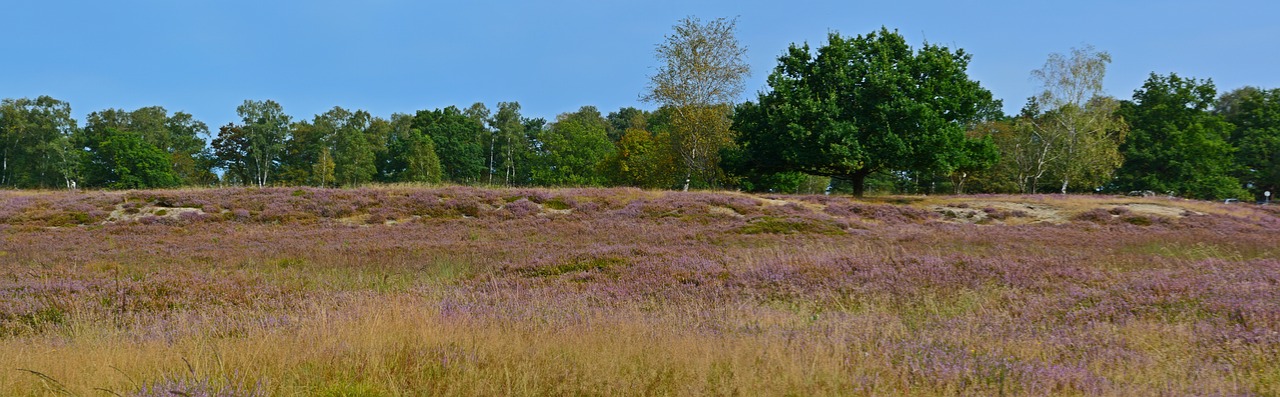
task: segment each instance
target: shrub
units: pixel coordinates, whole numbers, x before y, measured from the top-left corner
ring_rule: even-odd
[[[540,213],[541,209],[539,205],[527,199],[522,198],[504,206],[504,210],[512,216],[517,218],[521,218],[535,215]]]
[[[936,217],[940,215],[930,211],[902,205],[889,205],[846,203],[835,203],[827,206],[823,211],[829,215],[851,218],[861,218],[874,220],[887,223],[916,223]]]
[[[534,277],[545,277],[556,276],[571,273],[591,271],[603,271],[620,266],[624,265],[628,262],[624,258],[611,257],[597,257],[582,259],[577,259],[553,265],[545,266],[536,266],[519,269],[518,272],[527,276]]]
[[[1100,208],[1095,208],[1079,214],[1073,217],[1073,220],[1090,222],[1103,224],[1112,222],[1113,216],[1110,211]]]
[[[1144,226],[1149,226],[1152,222],[1150,218],[1143,216],[1134,215],[1132,216],[1128,216],[1121,218],[1124,222],[1135,225]]]
[[[555,210],[566,210],[571,209],[574,207],[572,199],[568,198],[557,197],[543,202],[543,206]]]
[[[209,217],[206,213],[189,211],[180,213],[177,217],[180,222],[185,223],[197,223],[205,221],[209,219]]]
[[[785,234],[808,233],[813,234],[836,235],[844,234],[843,228],[833,222],[808,218],[792,217],[782,218],[766,216],[754,219],[746,225],[738,229],[739,234]]]

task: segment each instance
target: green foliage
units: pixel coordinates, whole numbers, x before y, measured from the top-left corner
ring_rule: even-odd
[[[163,150],[146,141],[141,134],[128,131],[120,131],[113,128],[108,128],[100,134],[101,140],[94,142],[84,159],[84,186],[108,187],[115,189],[134,189],[170,187],[179,185],[181,180],[174,174],[170,158]]]
[[[310,148],[291,147],[290,132],[297,132],[298,128],[291,128],[291,117],[283,113],[282,107],[272,100],[260,101],[247,100],[236,109],[242,120],[242,124],[229,124],[220,128],[218,135],[211,141],[213,163],[225,171],[224,180],[230,183],[263,186],[267,184],[274,172],[281,171],[281,164],[285,165],[284,171],[294,171],[286,175],[292,178],[304,178],[310,167],[300,166],[295,163],[302,157],[284,156],[286,152],[291,154],[306,153]],[[290,169],[291,160],[295,166]]]
[[[1026,193],[1029,179],[1028,170],[1034,169],[1032,165],[1039,152],[1035,150],[1034,137],[1025,124],[1012,120],[992,120],[977,125],[969,132],[970,136],[980,136],[991,141],[998,153],[998,160],[989,168],[970,173],[965,185],[968,192],[1001,193],[1015,192]]]
[[[483,126],[461,112],[458,108],[451,106],[446,108],[429,111],[420,111],[413,117],[411,126],[434,141],[435,149],[442,167],[442,173],[445,180],[456,183],[474,183],[479,181],[484,172],[485,165],[484,150],[478,138],[483,135]]]
[[[855,195],[862,194],[866,177],[880,170],[907,170],[949,173],[966,163],[966,129],[970,124],[998,112],[999,104],[988,91],[967,76],[966,70],[970,57],[966,52],[926,43],[919,51],[911,48],[900,34],[883,28],[877,32],[850,38],[831,33],[828,44],[813,53],[807,45],[790,47],[768,79],[771,90],[760,94],[757,103],[740,104],[734,115],[734,128],[739,132],[740,165],[747,172],[768,173],[794,171],[846,179],[852,183]]]
[[[347,186],[352,186],[370,182],[376,172],[373,137],[368,133],[372,117],[368,112],[360,110],[353,113],[340,108],[336,107],[325,115],[331,120],[326,125],[332,127],[334,172],[335,181],[339,184]],[[320,116],[317,116],[317,123],[319,126]]]
[[[87,117],[85,126],[74,135],[72,141],[78,148],[96,148],[109,134],[108,130],[127,131],[135,134],[147,144],[157,148],[166,154],[174,177],[183,185],[210,185],[216,180],[216,175],[212,173],[213,162],[207,160],[208,154],[203,136],[209,135],[209,128],[202,122],[194,119],[190,114],[179,112],[170,115],[165,108],[158,106],[140,108],[130,112],[119,109],[108,109],[91,113]],[[95,186],[90,182],[85,186]]]
[[[609,123],[608,128],[608,135],[611,142],[617,142],[623,138],[627,130],[634,128],[643,128],[649,115],[646,111],[633,107],[624,107],[616,111],[609,113],[606,117]],[[641,123],[638,126],[637,122]]]
[[[592,271],[604,271],[628,264],[625,259],[617,257],[595,257],[591,258],[570,260],[566,262],[545,266],[539,266],[520,269],[520,273],[530,277],[549,277],[572,273]]]
[[[35,98],[7,99],[0,102],[0,187],[33,188],[48,188],[71,185],[77,177],[80,152],[72,148],[70,137],[76,129],[76,123],[71,117],[70,104],[47,96]]]
[[[552,126],[537,135],[535,166],[532,171],[533,182],[540,185],[559,186],[596,186],[605,184],[605,177],[600,171],[601,165],[612,153],[614,149],[607,136],[607,122],[593,106],[583,106],[578,112],[561,114]]]
[[[994,138],[990,135],[971,134],[962,142],[963,146],[955,160],[954,167],[950,175],[954,193],[963,194],[965,184],[971,176],[982,171],[992,168],[1001,158],[999,150],[995,143]]]
[[[747,174],[734,182],[744,191],[792,194],[824,194],[831,181],[831,177],[809,175],[799,172],[780,172],[767,174]]]
[[[249,155],[249,136],[245,127],[232,124],[220,127],[218,135],[210,142],[215,165],[224,171],[223,178],[224,182],[235,184],[252,184],[254,180],[252,175],[251,162]]]
[[[379,126],[378,139],[385,142],[385,150],[375,151],[375,165],[376,169],[375,180],[383,182],[416,182],[437,183],[442,180],[442,166],[436,151],[434,141],[420,130],[413,127],[414,116],[402,114],[394,114],[389,122],[384,126]]]
[[[438,183],[443,180],[443,170],[440,158],[436,155],[435,143],[431,138],[421,134],[406,137],[404,146],[403,159],[405,168],[400,181],[415,182]]]
[[[325,135],[325,131],[308,120],[303,120],[290,124],[289,136],[285,143],[276,175],[276,181],[289,185],[300,186],[308,185],[317,186],[330,186],[334,184],[332,151],[330,143]]]
[[[778,217],[762,217],[753,220],[746,225],[738,229],[739,234],[808,234],[841,235],[846,234],[840,227],[830,222],[815,219],[795,217],[782,218]]]
[[[655,132],[647,131],[643,113],[632,116],[637,119],[615,143],[615,149],[602,165],[603,171],[610,184],[617,186],[631,186],[647,188],[671,188],[676,179],[677,163],[670,135],[660,130]]]
[[[1235,158],[1237,166],[1233,174],[1247,187],[1257,200],[1264,200],[1263,192],[1270,191],[1274,195],[1280,195],[1280,89],[1263,90],[1255,87],[1245,87],[1225,94],[1219,100],[1215,111],[1235,126],[1228,140],[1236,149]]]
[[[271,100],[261,101],[246,100],[236,109],[243,122],[244,144],[238,155],[247,171],[250,180],[241,182],[254,184],[261,187],[267,184],[284,148],[288,134],[291,117],[284,113],[281,105]]]
[[[336,166],[332,155],[328,147],[323,147],[318,157],[312,167],[312,178],[321,186],[329,186],[336,183],[336,178],[334,174]]]
[[[1234,150],[1227,140],[1234,127],[1220,116],[1210,113],[1209,109],[1215,101],[1216,91],[1212,81],[1179,77],[1175,74],[1160,76],[1152,73],[1142,88],[1134,92],[1133,101],[1122,104],[1120,114],[1130,123],[1131,129],[1129,136],[1122,148],[1126,161],[1119,171],[1113,189],[1120,191],[1149,190],[1159,192],[1171,192],[1181,196],[1204,199],[1217,199],[1241,196],[1244,192],[1239,181],[1232,176]]]
[[[494,115],[490,122],[493,129],[491,140],[491,172],[493,176],[491,182],[506,185],[518,184],[528,179],[520,176],[528,173],[526,162],[530,157],[529,136],[525,121],[520,114],[520,104],[516,102],[501,102],[497,104],[498,110]]]

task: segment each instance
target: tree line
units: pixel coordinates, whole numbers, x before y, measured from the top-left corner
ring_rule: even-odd
[[[594,186],[619,185],[661,188],[674,187],[679,169],[667,134],[671,110],[648,111],[630,107],[606,114],[589,105],[551,120],[524,117],[518,102],[500,102],[493,111],[480,102],[463,109],[454,106],[382,118],[365,111],[337,107],[309,119],[295,120],[274,100],[247,100],[236,109],[241,121],[219,127],[216,132],[184,112],[169,113],[164,107],[146,107],[134,110],[109,109],[90,113],[81,127],[70,115],[70,104],[45,96],[34,99],[6,99],[0,105],[0,186],[7,188],[48,188],[71,187],[124,189],[230,185],[261,186],[353,186],[371,183],[419,182],[516,186]]]
[[[927,43],[917,48],[887,28],[854,37],[833,33],[816,50],[807,43],[788,47],[767,79],[769,88],[750,101],[735,104],[749,70],[735,35],[735,20],[718,19],[706,22],[691,17],[680,21],[655,52],[661,65],[640,99],[658,106],[653,111],[627,107],[605,114],[590,105],[548,120],[523,116],[518,102],[449,107],[383,117],[338,107],[306,119],[294,119],[272,100],[247,100],[236,109],[240,120],[212,130],[189,114],[158,107],[90,112],[82,126],[71,117],[70,104],[47,96],[0,101],[0,188],[158,188],[182,186],[343,186],[401,182],[517,186],[631,186],[662,189],[723,188],[790,193],[852,192],[943,193],[1140,192],[1206,199],[1257,197],[1280,188],[1280,89],[1245,87],[1220,94],[1212,81],[1154,72],[1128,100],[1108,97],[1101,86],[1111,56],[1090,46],[1050,56],[1042,68],[1031,72],[1043,91],[1028,100],[1018,115],[1005,115],[1001,101],[967,75],[970,53]]]

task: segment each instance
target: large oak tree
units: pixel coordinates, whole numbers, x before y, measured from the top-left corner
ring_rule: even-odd
[[[742,151],[738,157],[745,168],[762,173],[795,171],[847,180],[852,184],[855,195],[863,195],[866,178],[876,171],[912,171],[948,173],[966,164],[973,156],[965,152],[983,144],[968,143],[965,132],[973,122],[999,111],[999,104],[986,89],[966,74],[970,56],[963,51],[929,44],[914,50],[899,33],[883,28],[879,31],[851,38],[832,33],[827,44],[813,52],[808,45],[791,46],[767,80],[771,90],[760,94],[757,102],[740,105],[733,117]]]

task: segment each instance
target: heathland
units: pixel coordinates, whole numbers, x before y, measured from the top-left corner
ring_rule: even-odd
[[[331,395],[1277,395],[1280,387],[1280,213],[1277,207],[1157,198],[1054,195],[849,198],[841,196],[756,195],[728,192],[664,192],[635,189],[497,189],[405,186],[354,189],[250,188],[138,191],[0,191],[0,395]]]

